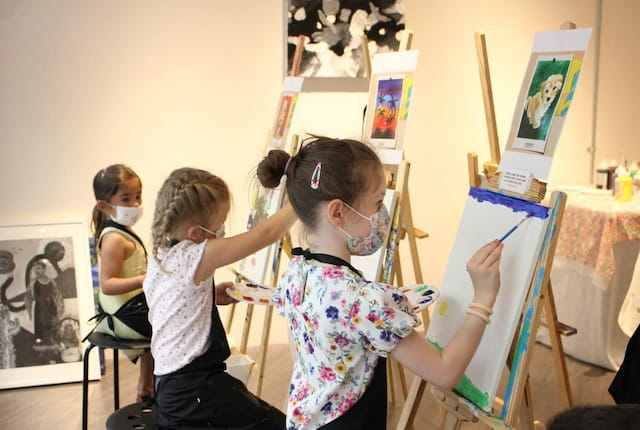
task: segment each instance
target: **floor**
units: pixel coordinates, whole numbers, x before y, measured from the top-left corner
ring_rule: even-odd
[[[13,389],[0,391],[0,429],[40,428],[53,429],[79,429],[81,425],[81,382],[60,385]],[[531,388],[533,396],[533,417],[543,423],[564,408],[558,392],[551,352],[548,347],[536,343],[531,370]],[[566,357],[574,404],[579,405],[613,404],[607,389],[615,373],[595,367]],[[286,344],[270,345],[263,383],[262,398],[283,410],[291,365],[291,361]],[[110,354],[107,354],[107,371],[100,381],[91,382],[89,388],[89,429],[105,429],[105,420],[112,411],[113,405],[112,379]],[[429,430],[439,428],[441,417],[434,399],[427,388],[421,401],[413,428],[417,430]],[[120,358],[121,405],[132,403],[135,397],[135,385],[138,369],[125,359]],[[401,413],[403,400],[400,388],[395,388],[395,403],[389,403],[388,429],[394,429]],[[463,423],[462,429],[474,429],[487,428],[479,424]],[[249,380],[249,388],[255,390],[256,376],[254,371]],[[256,356],[256,348],[249,348],[249,355]]]

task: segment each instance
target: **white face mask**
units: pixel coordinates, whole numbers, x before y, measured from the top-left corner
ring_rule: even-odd
[[[143,206],[132,207],[124,206],[119,206],[111,205],[116,211],[116,215],[110,215],[112,220],[117,223],[126,226],[131,226],[135,224],[141,217],[143,213]]]
[[[225,235],[225,230],[224,225],[220,228],[214,232],[200,225],[198,226],[204,231],[211,234],[212,235],[217,239],[223,238]]]

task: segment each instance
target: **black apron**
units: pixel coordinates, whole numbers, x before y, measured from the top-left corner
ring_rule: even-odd
[[[382,430],[386,429],[387,417],[387,386],[386,359],[380,356],[374,371],[374,376],[366,390],[360,399],[344,414],[339,417],[335,420],[321,427],[322,430],[353,430],[357,429],[378,430]],[[300,248],[296,248],[292,250],[292,255],[301,255],[307,260],[312,259],[323,263],[347,267],[355,273],[362,277],[361,272],[356,269],[349,263],[338,257],[326,254],[316,254]]]
[[[147,338],[151,338],[152,333],[152,329],[148,319],[148,314],[149,310],[144,292],[141,292],[130,299],[118,308],[116,312],[112,314],[106,313],[98,303],[98,313],[88,320],[96,320],[96,327],[102,320],[106,318],[109,329],[113,332],[114,328],[113,318],[117,319],[124,324],[141,335]],[[134,238],[141,246],[145,253],[145,259],[147,256],[147,252],[143,242],[136,234],[120,224],[110,220],[105,223],[105,227],[111,227],[121,231]],[[85,337],[82,341],[84,342],[95,329],[95,326]],[[100,243],[97,244],[99,249]]]
[[[156,422],[160,429],[188,429],[283,430],[285,426],[285,415],[280,411],[249,392],[243,383],[225,372],[226,366],[224,362],[231,354],[224,329],[215,303],[212,303],[211,328],[209,334],[210,346],[206,352],[182,368],[169,374],[156,377],[156,390],[153,409],[156,413]]]

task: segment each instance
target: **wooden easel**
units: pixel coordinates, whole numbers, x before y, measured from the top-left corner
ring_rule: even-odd
[[[534,422],[532,412],[528,368],[536,333],[539,325],[542,307],[549,313],[551,301],[542,299],[548,297],[550,272],[567,195],[563,193],[553,192],[551,200],[551,213],[543,247],[539,255],[518,329],[515,335],[509,360],[510,376],[504,401],[497,399],[494,410],[501,406],[501,412],[485,413],[472,406],[458,395],[451,392],[433,387],[432,392],[439,404],[447,413],[442,429],[450,430],[459,429],[462,422],[467,421],[475,422],[479,420],[494,429],[514,428],[518,413],[522,413],[520,425],[524,429],[533,429]],[[413,383],[396,429],[405,429],[414,419],[427,382],[418,378]]]
[[[265,310],[257,360],[257,365],[258,371],[255,394],[260,397],[264,376],[264,372],[269,341],[273,312],[273,306],[264,306]],[[268,273],[268,279],[263,279],[262,284],[267,285],[276,286],[278,279],[282,254],[283,250],[290,259],[292,257],[290,236],[288,232],[284,237],[275,244],[273,253],[270,273]],[[244,320],[239,349],[242,354],[246,354],[248,341],[253,317],[254,304],[247,304],[247,308]],[[225,323],[225,332],[230,333],[237,303],[229,304],[230,308]],[[292,135],[292,155],[296,153],[299,147],[299,135]],[[238,272],[234,271],[236,278],[236,282],[249,281]]]
[[[428,237],[427,233],[415,227],[413,221],[408,185],[408,181],[410,169],[410,163],[403,159],[397,166],[395,174],[387,172],[388,183],[387,188],[395,191],[397,198],[395,211],[392,217],[392,223],[390,229],[390,234],[386,249],[384,264],[380,276],[376,281],[395,285],[399,287],[405,285],[402,270],[399,249],[401,241],[406,239],[409,247],[415,283],[419,285],[423,283],[422,271],[418,253],[417,240]],[[407,386],[402,365],[391,359],[387,359],[387,372],[390,401],[395,404],[394,377],[394,371],[398,374],[403,397],[407,397]],[[413,39],[413,31],[405,30],[399,44],[399,51],[409,50]],[[368,51],[368,42],[365,35],[363,39],[364,56],[367,60],[365,65],[367,76],[371,77],[371,63]],[[429,322],[429,314],[425,309],[422,313],[423,325],[425,329]]]
[[[550,342],[563,402],[566,408],[572,407],[573,403],[563,348],[560,336],[570,336],[577,333],[576,329],[558,321],[550,279],[544,286],[542,293],[543,305],[545,312],[546,322],[541,321],[541,325],[549,330]],[[475,38],[479,69],[482,86],[491,157],[490,161],[483,164],[485,176],[495,174],[500,162],[500,154],[498,140],[489,69],[485,35],[477,31]],[[473,153],[468,153],[469,179],[471,186],[480,186],[480,179],[478,173],[477,155]],[[576,25],[570,22],[566,22],[561,25],[560,30],[575,29]],[[532,193],[522,197],[528,200],[532,200]]]
[[[258,370],[255,394],[260,397],[264,376],[264,372],[269,341],[273,312],[273,306],[265,306],[265,311],[259,348],[257,362],[257,366]],[[287,233],[284,238],[278,241],[274,246],[270,273],[268,273],[268,279],[260,280],[262,284],[275,286],[277,284],[282,252],[283,250],[291,259],[291,243],[289,234]],[[255,304],[247,304],[241,336],[239,349],[241,354],[247,354],[247,347],[253,316],[254,308]],[[292,65],[291,76],[297,76],[298,74],[304,46],[304,36],[299,36],[298,39]],[[229,310],[224,325],[226,333],[230,333],[235,313],[237,303],[229,304]],[[299,147],[300,140],[298,135],[292,135],[292,155],[296,153]],[[233,271],[236,277],[235,281],[239,282],[248,281],[239,272]]]
[[[566,201],[566,196],[562,193],[553,193],[551,200],[551,207],[555,217],[548,230],[548,237],[545,241],[546,246],[539,257],[535,273],[543,273],[543,277],[531,285],[521,323],[515,336],[510,355],[507,361],[510,371],[510,383],[504,400],[496,399],[496,403],[503,408],[500,417],[478,411],[454,393],[432,387],[432,393],[441,406],[447,413],[442,428],[449,430],[459,429],[462,422],[468,421],[472,422],[481,421],[490,427],[496,429],[513,427],[517,418],[518,408],[524,406],[520,411],[521,427],[532,430],[534,423],[528,368],[532,349],[538,328],[541,325],[549,330],[551,345],[557,376],[560,384],[562,400],[566,408],[572,407],[573,403],[564,354],[560,335],[569,336],[577,333],[576,329],[558,321],[551,285],[550,274],[555,248]],[[485,178],[496,173],[500,162],[500,154],[485,38],[483,33],[474,33],[482,88],[491,160],[482,164]],[[396,429],[404,429],[412,423],[427,383],[418,379],[413,383]],[[482,183],[478,168],[478,158],[476,153],[467,153],[469,185],[473,187],[481,187]],[[562,25],[561,29],[576,29],[575,24],[567,22]],[[545,312],[546,322],[540,320],[542,308]],[[519,348],[525,348],[525,353],[515,355]],[[521,198],[532,201],[530,194]],[[514,363],[514,354],[517,359]]]

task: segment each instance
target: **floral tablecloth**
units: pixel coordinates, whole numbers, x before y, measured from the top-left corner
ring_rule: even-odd
[[[565,189],[559,189],[567,193],[567,205],[565,209],[560,232],[556,249],[556,254],[595,267],[596,274],[610,280],[615,273],[615,264],[613,250],[615,244],[626,241],[640,240],[640,198],[636,197],[632,202],[617,202],[609,192],[602,192],[585,188]]]
[[[631,202],[616,202],[611,194],[578,187],[561,187],[560,191],[567,193],[567,202],[560,231],[551,273],[551,281],[558,319],[564,323],[577,328],[577,335],[561,338],[565,353],[580,360],[616,371],[623,358],[628,339],[618,324],[618,315],[625,297],[630,287],[631,279],[640,249],[640,197]],[[536,340],[549,345],[549,337],[546,329],[539,329]]]

